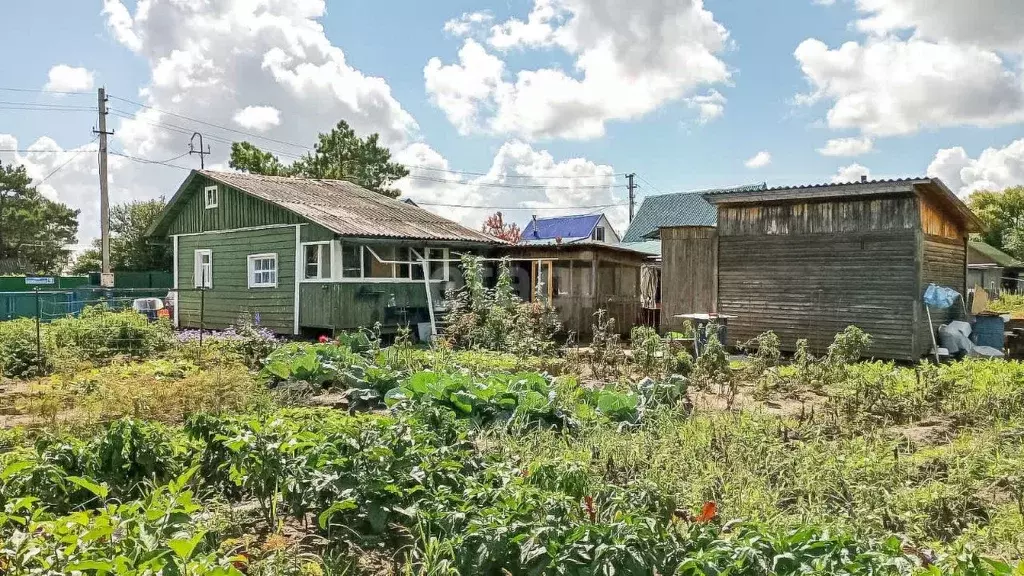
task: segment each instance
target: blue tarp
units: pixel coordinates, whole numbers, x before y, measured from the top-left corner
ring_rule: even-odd
[[[935,308],[946,309],[952,307],[961,297],[960,293],[954,289],[934,284],[930,284],[924,293],[923,299],[926,304]]]

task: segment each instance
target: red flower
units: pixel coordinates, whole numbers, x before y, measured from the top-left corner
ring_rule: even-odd
[[[718,511],[716,502],[709,501],[704,504],[699,515],[694,520],[695,522],[702,523],[708,523],[716,518]]]
[[[591,522],[596,522],[596,510],[594,505],[593,496],[584,496],[584,507],[588,515]]]
[[[330,341],[329,337],[325,335],[321,335],[318,339],[319,343],[324,344],[329,342]]]

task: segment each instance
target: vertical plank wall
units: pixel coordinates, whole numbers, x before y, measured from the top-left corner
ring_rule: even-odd
[[[923,296],[924,291],[930,283],[950,287],[965,295],[966,291],[966,273],[967,259],[966,234],[961,226],[924,198],[920,202],[922,248],[921,283],[919,294]],[[925,355],[931,348],[932,342],[928,317],[925,311],[923,301],[919,298],[916,304],[918,310],[917,355]],[[965,315],[962,303],[958,302],[953,308],[942,310],[931,307],[931,316],[935,328],[952,320],[963,319]]]
[[[683,324],[674,316],[689,313],[705,313],[717,311],[717,267],[718,245],[717,230],[713,227],[674,227],[661,229],[662,255],[662,303],[661,326],[662,331],[676,330]]]
[[[729,322],[729,343],[741,343],[771,329],[779,335],[784,350],[793,351],[798,338],[807,338],[812,349],[822,354],[837,333],[853,323],[870,334],[874,340],[869,354],[876,357],[910,359],[914,357],[915,304],[919,284],[917,227],[919,219],[915,196],[909,193],[899,197],[801,202],[770,205],[722,205],[719,209],[719,277],[718,306],[721,313],[737,316]]]

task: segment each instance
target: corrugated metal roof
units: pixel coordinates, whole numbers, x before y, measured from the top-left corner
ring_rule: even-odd
[[[500,240],[408,203],[389,198],[346,181],[267,176],[243,173],[208,171],[194,172],[289,210],[342,236],[365,238],[388,238],[502,244]]]
[[[573,215],[557,217],[539,218],[530,221],[522,232],[523,241],[530,241],[560,238],[564,239],[589,237],[602,218],[602,214],[588,215]]]
[[[717,226],[717,209],[704,198],[704,194],[724,192],[732,192],[752,190],[765,190],[766,184],[756,184],[724,189],[719,189],[650,196],[645,198],[622,240],[624,243],[645,241],[656,235],[659,228],[669,226]]]

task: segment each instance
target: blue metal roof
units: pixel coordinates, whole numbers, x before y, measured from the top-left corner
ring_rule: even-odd
[[[757,184],[730,188],[649,196],[645,198],[622,240],[624,242],[641,242],[658,236],[658,228],[670,226],[717,226],[717,209],[702,196],[705,194],[727,192],[736,192],[762,190],[767,188],[765,184]]]
[[[522,235],[522,241],[527,242],[538,240],[581,238],[589,237],[601,218],[601,214],[595,215],[578,215],[548,218],[537,218],[536,221],[531,220],[524,229]]]

